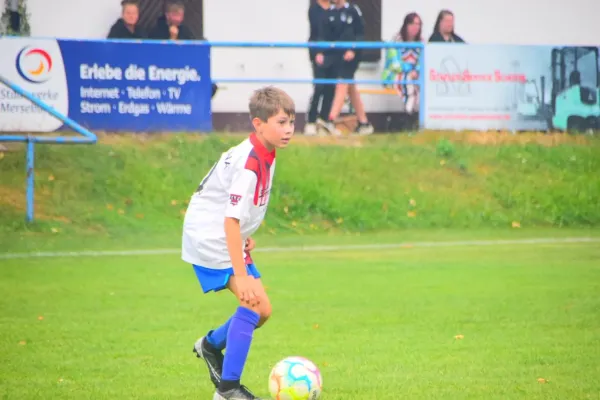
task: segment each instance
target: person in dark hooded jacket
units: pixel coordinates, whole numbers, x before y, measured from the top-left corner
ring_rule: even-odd
[[[164,40],[207,40],[204,38],[195,38],[191,30],[185,25],[183,23],[185,15],[185,8],[183,3],[179,0],[169,0],[166,4],[165,15],[159,17],[155,26],[151,31],[149,35],[149,39]],[[211,98],[214,97],[219,87],[214,83],[211,84]]]
[[[124,0],[121,2],[122,8],[122,16],[113,24],[107,37],[109,39],[142,39],[146,38],[146,32],[138,25],[139,15],[139,4],[137,0]]]
[[[151,31],[149,36],[151,39],[166,40],[192,40],[196,39],[190,29],[183,23],[185,15],[185,6],[180,0],[171,0],[167,2],[166,7],[165,14],[158,18],[155,26]]]

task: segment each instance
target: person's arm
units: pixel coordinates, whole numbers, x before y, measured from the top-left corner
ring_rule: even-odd
[[[248,276],[244,259],[245,259],[243,251],[244,247],[241,233],[240,220],[233,217],[225,217],[224,226],[227,246],[234,272],[234,276],[239,277]]]
[[[253,206],[254,197],[257,181],[257,177],[255,173],[248,169],[244,168],[244,165],[240,165],[238,170],[234,173],[229,191],[229,199],[225,211],[225,231],[227,244],[234,270],[234,275],[247,275],[245,267],[243,251],[244,245],[241,234],[240,226],[250,215],[250,211]],[[235,168],[233,166],[228,168]]]
[[[365,36],[364,33],[364,22],[362,17],[362,13],[360,9],[357,5],[353,5],[352,8],[353,12],[352,19],[351,31],[347,32],[344,36],[344,40],[347,41],[357,42],[364,41]],[[349,62],[355,58],[357,53],[360,53],[360,50],[347,49],[344,53],[344,60]]]
[[[354,10],[355,14],[355,18],[353,20],[354,36],[354,40],[358,42],[365,40],[365,29],[364,20],[362,12],[358,6],[359,5],[353,5]]]
[[[308,17],[310,26],[309,39],[310,40],[316,40],[318,36],[319,21],[318,16],[319,15],[314,6],[311,6],[308,11]]]
[[[317,41],[328,41],[329,37],[327,36],[329,19],[326,11],[318,21],[317,36]],[[318,65],[323,64],[324,60],[324,56],[326,49],[320,48],[316,50],[316,55],[315,59]]]
[[[241,302],[252,304],[258,300],[259,301],[257,294],[254,289],[255,285],[254,278],[248,274],[245,263],[244,248],[245,247],[241,233],[241,225],[246,219],[250,217],[250,211],[254,204],[254,198],[257,182],[257,175],[252,171],[242,166],[238,166],[239,170],[235,172],[232,181],[229,192],[229,199],[226,207],[224,225],[226,242],[236,280],[237,294]]]
[[[318,39],[319,21],[317,17],[319,15],[315,10],[314,6],[309,7],[308,16],[310,28],[309,37],[309,41],[315,41]],[[312,60],[318,54],[320,49],[314,48],[309,48],[309,55]]]

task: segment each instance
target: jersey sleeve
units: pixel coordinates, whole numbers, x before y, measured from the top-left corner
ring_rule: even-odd
[[[254,203],[254,198],[257,182],[257,175],[252,171],[245,168],[241,168],[234,173],[229,191],[229,197],[225,213],[225,217],[235,218],[241,221],[247,219],[250,215],[250,211]]]

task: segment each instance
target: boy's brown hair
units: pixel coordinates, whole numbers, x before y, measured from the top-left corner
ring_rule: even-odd
[[[258,118],[261,120],[266,122],[269,118],[277,114],[281,110],[289,116],[295,116],[295,104],[292,98],[284,91],[278,88],[271,86],[267,86],[255,91],[250,99],[249,106],[250,119]]]

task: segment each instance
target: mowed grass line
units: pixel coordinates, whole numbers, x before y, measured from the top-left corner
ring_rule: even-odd
[[[275,309],[273,319],[257,333],[243,382],[265,396],[269,369],[282,357],[298,354],[314,360],[322,370],[325,386],[324,399],[597,399],[600,392],[600,298],[600,247],[595,243],[545,245],[404,249],[388,250],[257,254],[256,258]],[[210,399],[212,392],[205,367],[191,355],[191,347],[197,337],[226,318],[235,308],[235,299],[227,293],[202,296],[191,268],[174,256],[75,258],[4,260],[0,268],[0,355],[0,397],[11,399],[118,399]]]

